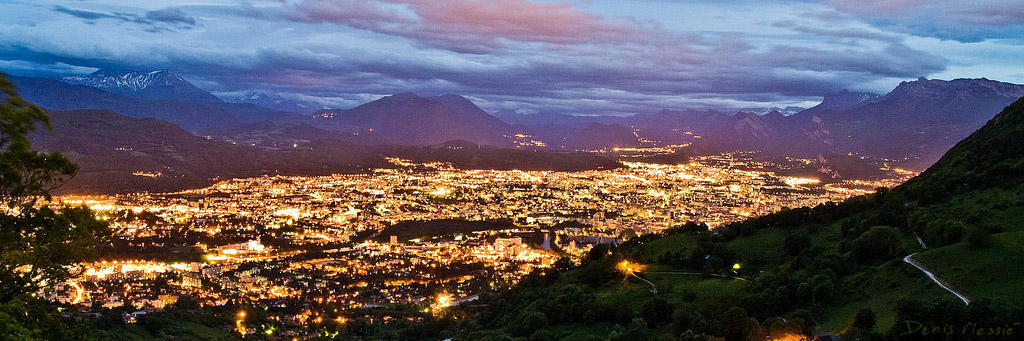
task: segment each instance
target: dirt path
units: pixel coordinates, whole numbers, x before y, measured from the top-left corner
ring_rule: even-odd
[[[969,304],[970,302],[969,298],[962,293],[954,289],[945,281],[938,277],[913,258],[916,253],[903,257],[903,261],[915,267],[923,272],[934,282],[947,291],[955,295],[962,300],[965,304]]]

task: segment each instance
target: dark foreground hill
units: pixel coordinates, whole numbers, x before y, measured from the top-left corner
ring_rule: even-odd
[[[948,339],[1011,339],[1006,330],[1024,319],[1024,244],[1024,100],[1018,100],[954,148],[922,175],[899,187],[837,203],[787,210],[729,225],[711,233],[698,224],[688,224],[661,236],[639,237],[617,247],[599,246],[592,250],[581,267],[535,273],[511,291],[484,297],[477,305],[484,306],[462,332],[461,339],[600,340],[703,340],[723,338],[727,340],[802,339],[825,333],[842,335],[844,339],[934,339],[933,328],[949,328],[953,334],[939,336]],[[932,272],[949,290],[932,281],[921,269]],[[633,273],[653,283],[657,290],[635,277]]]

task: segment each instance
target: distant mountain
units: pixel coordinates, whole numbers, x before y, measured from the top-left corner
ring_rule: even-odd
[[[761,115],[765,115],[772,112],[778,112],[785,116],[790,116],[800,112],[808,108],[792,106],[788,106],[784,108],[773,107],[756,111],[757,114]]]
[[[224,140],[250,146],[273,147],[291,147],[296,143],[303,143],[315,140],[344,138],[348,135],[335,131],[330,131],[317,128],[305,123],[278,123],[266,121],[236,124],[236,125],[224,126],[201,130],[197,134],[204,136],[209,136],[220,140]]]
[[[638,137],[628,128],[618,124],[606,124],[594,122],[586,125],[574,136],[574,145],[586,149],[594,149],[614,147],[636,147],[641,145]]]
[[[280,95],[274,94],[260,93],[252,92],[228,101],[235,103],[247,103],[270,109],[292,112],[303,114],[311,114],[326,108],[318,103],[307,101],[288,99]]]
[[[1009,106],[979,129],[957,144],[940,158],[935,164],[920,175],[901,186],[901,190],[905,191],[912,198],[926,200],[931,202],[967,191],[977,191],[992,188],[1010,188],[1024,184],[1024,99],[1020,99]],[[1012,96],[1020,94],[1016,89],[1004,89],[1012,91],[1007,94]]]
[[[869,93],[853,92],[846,90],[842,90],[841,92],[829,95],[825,95],[821,103],[809,109],[799,112],[805,115],[811,115],[826,111],[838,111],[851,109],[860,106],[876,102],[882,98],[881,95]]]
[[[464,140],[486,145],[503,146],[511,145],[508,136],[514,134],[514,129],[506,123],[482,110],[470,101],[458,95],[448,95],[433,97],[423,97],[410,93],[404,93],[382,98],[351,109],[335,109],[318,111],[315,115],[317,126],[327,129],[346,131],[375,131],[395,144],[420,146],[436,144],[452,140]]]
[[[850,152],[896,159],[911,159],[910,165],[919,169],[930,165],[958,141],[979,128],[1001,109],[1024,95],[1024,86],[981,79],[929,80],[923,78],[910,82],[903,82],[887,95],[855,104],[851,101],[839,101],[841,105],[835,105],[829,110],[814,111],[809,110],[793,116],[792,123],[800,125],[798,136],[791,135],[780,137],[795,142],[802,139],[828,151],[842,153]]]
[[[737,113],[731,117],[731,123],[727,128],[732,130],[727,133],[733,133],[737,139],[749,139],[757,141],[769,139],[773,136],[773,123],[780,122],[785,119],[779,117],[783,114],[776,111],[774,114],[769,114],[764,117],[758,115],[752,112],[741,112]]]
[[[636,124],[649,126],[648,130],[661,130],[686,124],[704,137],[695,144],[694,150],[701,153],[714,153],[731,150],[758,150],[774,155],[811,157],[849,153],[887,159],[901,167],[922,170],[934,162],[955,143],[983,125],[995,112],[1024,95],[1024,86],[982,79],[930,80],[922,78],[915,81],[903,82],[892,91],[884,96],[846,91],[824,97],[821,104],[790,116],[774,110],[763,115],[742,112],[731,116],[704,114],[692,111],[682,112],[664,111],[644,122],[640,119]],[[670,116],[687,117],[689,121],[666,118]]]
[[[520,125],[532,128],[539,126],[562,125],[583,125],[591,123],[604,123],[606,124],[622,122],[622,117],[601,115],[592,116],[560,114],[541,112],[537,113],[521,112],[513,110],[502,110],[492,113],[492,115],[511,125]]]
[[[785,121],[790,114],[784,113],[778,110],[773,109],[765,113],[759,115],[765,119],[765,120],[771,124],[780,124]]]
[[[580,153],[556,153],[528,150],[505,149],[452,142],[435,146],[414,147],[404,146],[369,146],[352,143],[337,132],[320,130],[304,124],[282,124],[259,122],[237,126],[238,134],[254,140],[281,138],[278,132],[285,131],[287,135],[304,137],[309,140],[287,140],[288,144],[248,144],[250,140],[234,143],[196,136],[168,122],[150,118],[132,118],[107,110],[81,110],[65,111],[49,110],[53,131],[38,130],[30,136],[35,148],[46,151],[60,151],[81,166],[79,173],[59,190],[63,193],[122,193],[140,191],[172,191],[209,185],[217,178],[248,177],[266,175],[324,175],[367,171],[368,169],[394,167],[384,158],[397,157],[423,162],[448,162],[459,168],[486,169],[519,169],[568,171],[615,168],[621,166],[614,161],[595,155]]]
[[[84,85],[127,96],[146,99],[195,101],[206,102],[222,102],[219,98],[195,86],[189,82],[169,71],[162,70],[142,72],[136,71],[126,71],[106,69],[101,69],[93,73],[83,76],[68,76],[63,78],[64,82],[74,85]]]
[[[48,109],[61,110],[95,109],[112,110],[131,117],[144,118],[155,118],[169,121],[189,131],[248,122],[270,121],[282,123],[307,122],[312,121],[310,117],[294,113],[268,109],[249,104],[240,104],[211,101],[176,99],[149,99],[118,94],[90,86],[70,84],[56,80],[41,78],[9,76],[8,78],[17,86],[19,92],[25,99]]]
[[[262,173],[253,161],[261,158],[254,149],[244,148],[221,142],[211,141],[192,135],[169,122],[153,119],[142,119],[130,118],[111,111],[97,110],[55,111],[50,110],[53,132],[39,131],[32,135],[33,147],[42,150],[60,151],[81,166],[81,171],[61,189],[76,192],[88,192],[129,191],[142,189],[159,191],[206,185],[213,176],[254,176]]]

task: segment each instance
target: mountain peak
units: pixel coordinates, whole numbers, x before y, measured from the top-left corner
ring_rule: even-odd
[[[834,110],[844,110],[877,101],[883,96],[871,93],[855,92],[844,89],[837,93],[824,96],[822,102],[815,108]]]
[[[67,84],[88,86],[119,94],[146,99],[181,100],[212,102],[222,102],[219,98],[195,86],[182,78],[167,70],[135,71],[105,68],[83,76],[68,76],[61,79]]]
[[[423,98],[418,95],[418,94],[411,92],[404,92],[400,93],[397,93],[393,95],[384,97],[384,98],[397,99],[410,99]]]
[[[311,114],[318,110],[324,109],[323,105],[314,101],[308,100],[296,99],[292,96],[287,97],[274,93],[254,92],[248,92],[241,96],[228,100],[232,102],[252,104],[261,107],[276,110],[305,114]]]
[[[354,128],[363,129],[370,129],[395,143],[413,145],[433,145],[453,140],[465,140],[480,144],[495,145],[504,145],[509,143],[505,136],[513,132],[506,123],[482,110],[466,98],[456,95],[447,95],[432,97],[422,97],[413,93],[398,93],[350,109],[340,110],[330,110],[327,118],[318,122],[323,126],[329,129],[345,130]]]
[[[1014,99],[1024,97],[1024,85],[995,81],[984,78],[962,78],[950,80],[928,79],[921,77],[915,81],[903,82],[889,94],[884,97],[889,98],[902,98],[907,97],[930,98],[949,97],[953,95],[960,97],[976,95],[982,95],[988,91],[994,92],[998,96]]]
[[[282,101],[285,99],[281,96],[276,94],[271,94],[255,92],[249,92],[239,99],[246,102],[267,101]]]
[[[184,82],[184,80],[170,72],[165,70],[157,70],[145,72],[114,69],[100,69],[92,73],[84,76],[68,76],[62,79],[66,82],[75,85],[85,85],[105,89],[120,89],[128,91],[139,91],[150,87],[159,82],[168,83],[175,81],[180,81]]]

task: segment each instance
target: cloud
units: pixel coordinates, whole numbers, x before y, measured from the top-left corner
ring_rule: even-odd
[[[119,22],[139,24],[149,26],[148,30],[155,31],[169,30],[170,27],[185,28],[191,28],[196,24],[196,20],[178,8],[167,8],[146,12],[143,14],[138,14],[123,12],[114,12],[108,13],[93,11],[74,9],[61,6],[53,6],[54,11],[82,19],[92,23],[98,20],[107,19]]]
[[[543,3],[521,0],[459,0],[441,1],[419,0],[387,0],[377,1],[355,0],[304,0],[287,6],[282,16],[296,21],[333,23],[413,39],[427,45],[446,48],[461,52],[482,53],[503,47],[507,41],[543,43],[561,45],[595,43],[624,43],[642,37],[643,30],[628,24],[610,22],[601,16],[576,10],[569,2]]]
[[[790,29],[797,32],[827,37],[837,38],[864,39],[891,42],[897,42],[903,39],[903,35],[898,34],[875,29],[871,29],[850,27],[837,28],[829,27],[823,27],[818,23],[806,24],[790,20],[773,23],[774,27]]]
[[[196,21],[195,18],[191,17],[181,10],[177,8],[165,8],[160,10],[150,11],[145,14],[145,18],[151,21],[178,24],[185,24],[190,26],[195,25]]]
[[[935,3],[935,0],[831,0],[826,2],[843,11],[864,14],[905,13],[921,7]]]
[[[147,23],[147,21],[136,15],[124,13],[104,13],[91,11],[71,9],[61,6],[55,6],[52,10],[86,20],[112,19],[118,21],[138,23]]]
[[[859,19],[885,29],[926,37],[931,37],[954,40],[962,42],[979,42],[988,39],[1009,39],[1024,42],[1024,1],[1014,0],[980,0],[972,1],[950,0],[832,0],[827,2],[837,10],[853,15]]]

